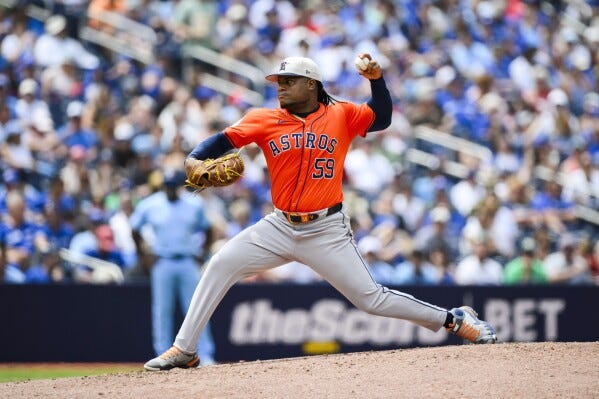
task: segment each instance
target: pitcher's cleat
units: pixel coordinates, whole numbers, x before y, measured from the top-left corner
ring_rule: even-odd
[[[497,340],[496,333],[492,326],[487,322],[477,318],[477,313],[471,308],[467,306],[462,306],[458,308],[454,308],[449,311],[454,317],[454,321],[445,330],[473,343],[482,344],[494,344]]]
[[[147,362],[144,366],[145,370],[152,371],[158,371],[169,370],[176,367],[179,368],[190,368],[197,367],[200,361],[196,353],[189,354],[182,351],[173,345],[171,348],[159,356]]]

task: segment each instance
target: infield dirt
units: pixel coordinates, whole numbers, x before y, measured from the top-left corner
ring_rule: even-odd
[[[469,345],[318,356],[217,365],[203,368],[153,373],[141,371],[130,373],[0,384],[0,398],[140,398],[144,399],[167,398],[419,398],[599,398],[599,342],[586,343],[511,343],[481,346]]]

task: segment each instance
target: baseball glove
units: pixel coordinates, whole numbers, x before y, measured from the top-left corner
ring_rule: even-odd
[[[185,181],[185,186],[198,190],[202,190],[208,187],[218,187],[227,186],[235,182],[242,176],[244,169],[244,164],[243,160],[238,153],[233,153],[214,159],[199,160],[192,158],[187,158],[185,162],[185,169],[187,177]]]

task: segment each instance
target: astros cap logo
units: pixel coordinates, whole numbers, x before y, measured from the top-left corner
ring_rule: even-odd
[[[310,78],[318,81],[322,81],[321,75],[318,66],[312,59],[304,57],[287,57],[281,63],[277,71],[266,76],[266,79],[272,82],[277,82],[277,76],[301,76]]]

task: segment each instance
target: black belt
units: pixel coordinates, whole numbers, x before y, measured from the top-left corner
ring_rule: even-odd
[[[320,213],[297,213],[289,212],[281,211],[285,217],[290,223],[297,224],[303,224],[308,223],[317,219],[320,217]],[[332,206],[327,209],[325,217],[334,214],[338,212],[342,209],[342,204],[341,202]]]

